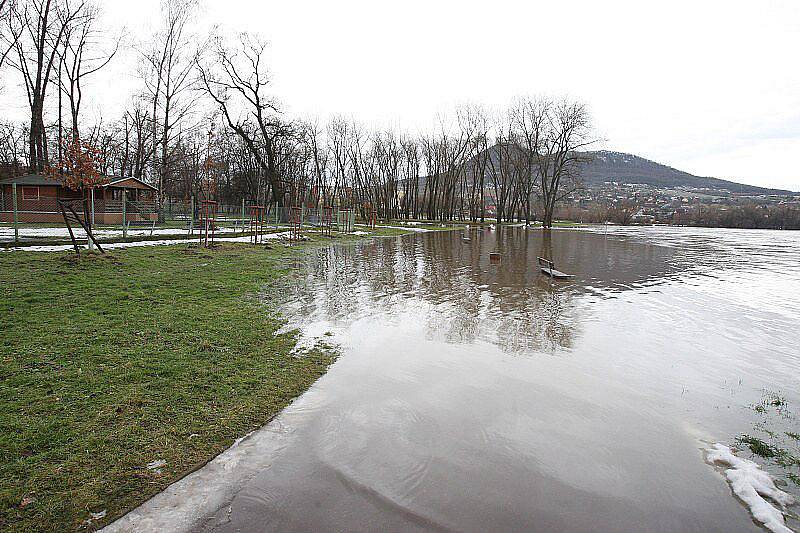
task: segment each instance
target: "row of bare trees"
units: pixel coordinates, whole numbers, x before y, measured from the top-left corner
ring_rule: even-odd
[[[28,100],[29,118],[23,126],[4,121],[0,131],[4,134],[0,144],[5,169],[22,167],[31,172],[42,172],[50,166],[58,166],[62,159],[61,147],[65,138],[87,141],[119,154],[119,172],[161,184],[178,164],[175,151],[184,144],[183,137],[198,127],[191,114],[194,108],[194,58],[199,44],[188,29],[196,6],[193,0],[164,0],[162,7],[162,20],[159,28],[140,43],[126,43],[123,34],[112,34],[107,28],[100,0],[0,0],[0,69],[17,73],[16,79]],[[93,94],[87,95],[87,81],[112,61],[122,47],[139,58],[142,87],[118,121],[105,125],[98,118],[86,120],[81,112],[85,102],[97,97],[100,89],[92,86]],[[16,133],[24,129],[27,143],[22,162]]]
[[[213,102],[227,128],[255,162],[262,178],[254,181],[259,188],[253,198],[285,204],[347,204],[372,211],[382,218],[483,219],[489,212],[499,220],[522,219],[531,220],[538,209],[545,224],[550,226],[556,204],[580,186],[581,152],[592,142],[589,115],[583,104],[566,99],[533,98],[519,99],[503,112],[491,113],[476,105],[459,108],[452,119],[441,119],[437,128],[423,135],[412,135],[392,129],[378,130],[365,128],[355,122],[336,117],[323,126],[314,121],[285,121],[278,104],[271,96],[265,58],[265,44],[249,35],[242,35],[232,42],[220,36],[213,37],[208,53],[196,57],[200,88]]]
[[[252,35],[198,37],[193,28],[197,0],[163,0],[160,26],[141,43],[129,43],[121,35],[110,35],[104,28],[99,0],[0,0],[2,32],[1,69],[14,71],[29,100],[29,120],[24,124],[0,123],[0,163],[6,173],[41,172],[61,162],[63,138],[79,139],[100,154],[99,169],[105,175],[133,176],[158,186],[162,201],[187,199],[191,195],[212,196],[226,202],[235,202],[350,206],[383,218],[466,219],[531,220],[538,217],[550,225],[556,205],[580,185],[581,150],[592,141],[588,112],[582,104],[566,99],[520,98],[505,110],[491,112],[479,106],[464,106],[425,134],[415,135],[395,129],[376,130],[340,117],[327,121],[287,119],[271,89],[265,42]],[[81,110],[91,98],[86,80],[109,64],[121,49],[137,53],[141,88],[118,119],[108,122],[87,120]]]
[[[58,141],[63,135],[63,111],[66,106],[69,112],[69,131],[74,138],[79,137],[80,113],[84,95],[84,81],[110,62],[119,48],[120,37],[110,43],[105,42],[105,33],[100,27],[100,5],[84,1],[60,0],[0,0],[0,18],[2,53],[0,57],[0,67],[9,68],[17,72],[26,96],[29,110],[29,120],[27,126],[27,167],[32,171],[40,172],[50,165],[49,147],[54,144],[59,151],[62,143]],[[57,127],[58,135],[56,139],[48,138],[48,128],[45,121],[48,100],[53,85],[58,103]]]

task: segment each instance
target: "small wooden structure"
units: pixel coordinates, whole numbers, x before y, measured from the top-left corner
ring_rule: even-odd
[[[80,255],[80,249],[73,231],[72,224],[74,222],[81,226],[87,236],[87,240],[94,244],[101,253],[105,253],[102,248],[93,235],[91,223],[91,218],[88,214],[88,200],[84,198],[83,200],[65,200],[59,199],[57,200],[64,222],[67,227],[74,248],[77,255]],[[80,207],[82,213],[80,216],[75,209],[76,204]]]
[[[550,277],[554,279],[568,279],[573,277],[573,275],[567,274],[555,269],[554,262],[550,260],[541,257],[537,257],[541,272]]]
[[[339,209],[336,216],[337,222],[337,231],[342,232],[346,232],[348,233],[353,231],[353,213],[351,209]]]
[[[28,174],[26,175],[0,179],[0,222],[13,222],[15,215],[18,222],[57,223],[62,221],[63,215],[58,201],[82,201],[85,192],[71,189],[62,182],[42,174]],[[156,188],[136,178],[130,177],[123,178],[108,176],[109,182],[90,191],[93,196],[92,209],[92,224],[121,224],[128,220],[157,220]],[[125,220],[123,220],[123,204],[126,200],[128,205]],[[15,185],[17,190],[16,207],[13,202]],[[75,203],[74,208],[79,209]]]
[[[332,233],[333,217],[333,208],[330,206],[325,206],[322,208],[321,225],[321,230],[323,235],[330,237]]]
[[[216,227],[216,219],[218,203],[216,201],[206,200],[202,200],[200,208],[200,245],[204,247],[213,246]]]
[[[299,241],[301,237],[302,218],[303,214],[302,211],[302,207],[294,206],[290,208],[289,218],[290,224],[290,234],[289,238],[290,242]]]
[[[249,230],[251,234],[250,239],[251,244],[261,244],[264,240],[266,225],[266,206],[253,205],[249,207]]]
[[[371,229],[375,229],[377,217],[375,209],[368,203],[365,208],[366,225]]]
[[[498,252],[491,252],[489,253],[490,263],[495,264],[499,264],[501,261],[501,254]]]

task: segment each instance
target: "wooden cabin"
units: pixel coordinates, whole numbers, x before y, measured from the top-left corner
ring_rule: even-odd
[[[0,180],[0,222],[12,222],[14,217],[13,183],[17,186],[17,219],[21,222],[61,222],[62,217],[56,200],[80,199],[85,192],[70,189],[55,179],[39,174],[29,174]],[[96,224],[122,224],[123,194],[126,199],[125,203],[126,221],[157,220],[157,188],[133,177],[121,178],[110,177],[108,182],[94,190],[94,211]]]

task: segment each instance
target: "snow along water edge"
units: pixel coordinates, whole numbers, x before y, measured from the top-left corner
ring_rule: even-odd
[[[773,477],[753,461],[736,456],[731,448],[723,444],[717,443],[705,452],[709,463],[719,465],[726,465],[730,467],[724,470],[724,475],[734,493],[749,509],[755,520],[771,531],[777,533],[792,533],[792,529],[785,525],[784,510],[795,503],[794,497],[776,487]],[[778,504],[780,508],[773,505],[767,498]]]
[[[187,239],[173,239],[151,240],[121,242],[109,243],[101,243],[102,249],[116,249],[134,247],[171,245],[198,243],[198,237]],[[75,248],[70,244],[61,244],[57,245],[34,245],[0,248],[0,252],[28,251],[29,252],[56,252],[73,250]],[[246,235],[238,237],[215,237],[214,243],[248,243],[252,241],[252,236]],[[263,240],[289,239],[291,232],[287,231],[282,232],[268,233],[261,236]],[[354,231],[349,233],[350,235],[359,236],[369,235],[369,232],[363,231]],[[79,246],[82,250],[87,250],[89,245],[83,244]]]

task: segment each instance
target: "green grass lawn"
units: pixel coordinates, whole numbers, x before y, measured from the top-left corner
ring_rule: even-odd
[[[63,531],[78,528],[94,513],[106,512],[105,518],[88,522],[89,529],[104,525],[226,449],[237,438],[262,425],[322,375],[335,356],[335,350],[323,345],[301,356],[291,355],[296,341],[292,334],[274,335],[282,323],[275,310],[275,298],[258,298],[275,290],[285,280],[296,257],[327,239],[317,237],[315,242],[289,248],[274,244],[272,249],[232,244],[208,250],[181,245],[120,249],[104,255],[30,252],[0,252],[0,400],[0,531]],[[146,466],[157,459],[167,461],[160,474]],[[387,235],[403,232],[382,230],[375,233]]]

